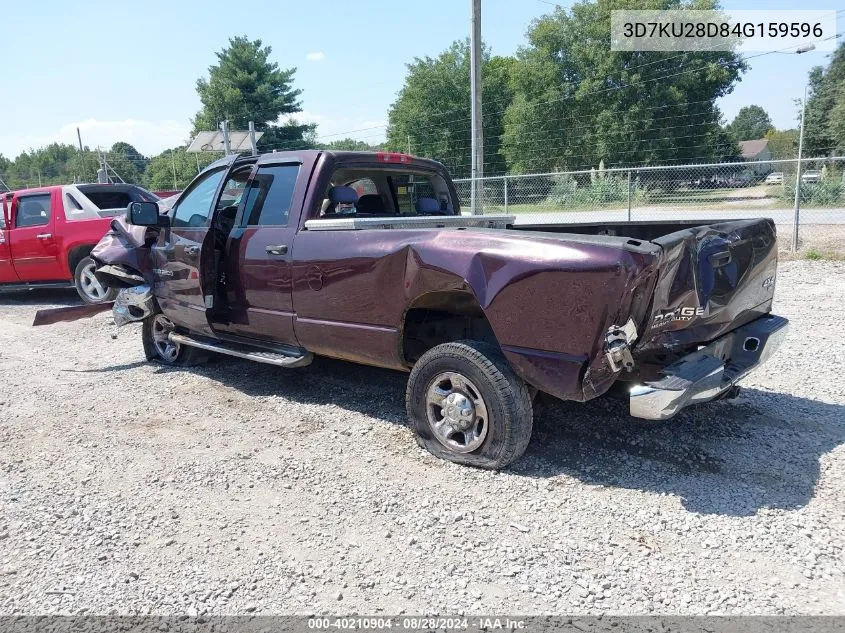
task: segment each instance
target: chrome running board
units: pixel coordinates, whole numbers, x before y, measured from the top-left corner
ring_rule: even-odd
[[[302,367],[310,364],[313,359],[313,354],[304,350],[301,355],[291,355],[259,349],[227,342],[197,339],[187,335],[171,332],[169,338],[172,342],[209,351],[272,365],[288,368]]]

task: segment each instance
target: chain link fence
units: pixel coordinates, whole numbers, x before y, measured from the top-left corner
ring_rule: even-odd
[[[776,221],[783,250],[798,250],[811,254],[845,256],[845,157],[801,159],[799,167],[798,159],[654,167],[598,169],[538,174],[483,177],[483,197],[478,212],[514,215],[517,223],[616,222],[658,220],[701,220],[770,217]],[[472,180],[462,178],[454,183],[465,212],[470,212]]]

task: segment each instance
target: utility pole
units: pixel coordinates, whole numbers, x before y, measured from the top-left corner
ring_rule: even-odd
[[[249,121],[248,126],[249,131],[249,135],[252,151],[252,156],[257,156],[258,154],[256,139],[255,130],[255,126],[253,121]]]
[[[178,190],[177,181],[176,171],[175,158],[175,150],[171,150],[172,167],[173,175],[174,190]]]
[[[84,183],[85,173],[85,168],[84,151],[81,139],[80,129],[77,127],[76,129],[77,133],[79,149],[80,164],[80,168],[79,181]]]
[[[471,70],[471,146],[471,206],[473,214],[483,214],[483,175],[484,155],[483,144],[481,54],[481,0],[471,0]]]
[[[800,203],[800,195],[802,172],[802,165],[803,139],[804,135],[807,95],[807,86],[805,83],[804,92],[804,98],[802,102],[801,120],[799,136],[798,158],[796,172],[796,179],[794,205],[794,219],[792,239],[792,252],[797,252],[798,248]]]
[[[104,149],[102,153],[103,168],[106,175],[106,182],[110,183],[113,181],[109,175],[109,170],[110,168],[107,162],[107,153]]]
[[[229,124],[228,120],[224,120],[221,124],[220,128],[222,132],[223,136],[225,155],[227,156],[231,154],[231,151],[229,137]]]
[[[101,154],[100,146],[97,146],[97,158],[100,165],[97,172],[97,183],[108,183],[109,181],[105,160]]]
[[[805,124],[805,117],[807,97],[807,83],[805,82],[800,124],[798,158],[796,172],[796,180],[794,204],[794,220],[792,240],[792,251],[797,253],[798,247],[798,243],[800,203],[801,174],[802,162],[803,140]],[[795,54],[802,54],[816,49],[814,43],[797,48]]]

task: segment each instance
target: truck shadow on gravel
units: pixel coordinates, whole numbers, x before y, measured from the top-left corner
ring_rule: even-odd
[[[39,308],[82,305],[82,301],[74,288],[60,289],[43,289],[36,288],[31,289],[8,291],[4,290],[0,291],[0,306],[33,306]]]
[[[745,389],[737,400],[707,404],[688,409],[669,421],[653,423],[637,420],[627,415],[627,403],[610,397],[587,403],[569,403],[541,396],[535,404],[534,436],[525,456],[506,471],[513,475],[549,479],[553,486],[556,476],[567,475],[590,485],[633,489],[678,496],[689,512],[747,517],[764,508],[797,509],[810,502],[820,474],[819,459],[845,441],[845,408],[783,393]],[[399,425],[407,425],[404,403],[406,374],[321,358],[304,369],[288,370],[231,359],[220,359],[189,369],[159,368],[158,373],[193,371],[253,397],[279,396],[305,404],[331,405]]]
[[[813,496],[820,474],[820,458],[845,442],[845,407],[782,393],[745,389],[736,400],[712,403],[689,408],[671,420],[653,423],[629,417],[626,402],[607,398],[585,404],[562,402],[545,397],[536,405],[534,436],[524,459],[513,466],[513,472],[535,477],[549,477],[560,474],[572,476],[587,484],[635,489],[678,496],[686,510],[706,514],[749,516],[764,508],[795,509],[805,506]]]

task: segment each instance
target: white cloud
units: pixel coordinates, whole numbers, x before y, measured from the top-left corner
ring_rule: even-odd
[[[306,55],[306,60],[311,61],[320,62],[326,59],[325,53],[320,51],[315,52],[311,52]]]
[[[155,155],[165,149],[183,144],[190,137],[190,123],[172,120],[152,121],[132,119],[118,120],[108,120],[88,119],[83,121],[67,123],[53,133],[40,136],[30,135],[0,135],[0,153],[9,158],[13,158],[22,152],[56,142],[78,145],[76,129],[80,129],[83,144],[91,148],[101,147],[107,148],[117,141],[122,141],[132,144],[144,155]]]

